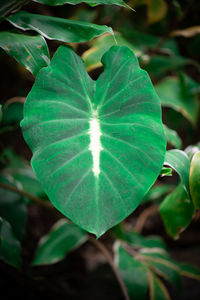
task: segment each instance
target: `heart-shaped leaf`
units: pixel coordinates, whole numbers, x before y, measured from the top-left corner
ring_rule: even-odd
[[[104,71],[95,83],[87,73],[83,61],[72,49],[61,46],[54,56],[50,65],[40,71],[25,104],[24,115],[22,126],[24,137],[33,152],[32,166],[50,200],[65,215],[84,229],[95,234],[99,237],[107,230],[121,221],[135,209],[158,176],[164,160],[166,142],[161,117],[161,109],[160,102],[153,88],[148,75],[144,70],[140,69],[137,59],[131,50],[127,47],[113,46],[103,57]]]

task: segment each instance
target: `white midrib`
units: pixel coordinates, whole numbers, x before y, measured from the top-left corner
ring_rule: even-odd
[[[102,134],[100,128],[100,126],[97,114],[94,110],[93,115],[89,123],[90,126],[89,131],[90,139],[90,143],[89,150],[91,151],[93,159],[93,172],[96,178],[97,176],[98,178],[100,171],[100,153],[103,148],[102,149],[100,138]]]

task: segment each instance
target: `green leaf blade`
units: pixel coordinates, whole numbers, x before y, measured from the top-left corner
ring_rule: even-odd
[[[44,265],[56,263],[61,260],[71,251],[80,246],[87,240],[87,236],[85,232],[74,224],[70,223],[63,219],[61,219],[55,224],[48,234],[41,239],[34,259],[32,265]]]
[[[84,42],[96,37],[105,33],[113,33],[111,28],[107,26],[103,25],[98,25],[82,21],[72,20],[36,14],[32,14],[25,11],[21,11],[11,16],[7,19],[11,24],[18,28],[22,30],[33,30],[44,36],[46,38],[52,40],[58,40],[64,42],[71,43],[75,43]]]
[[[104,55],[103,62],[105,69],[96,82],[91,79],[86,71],[82,60],[70,48],[60,47],[49,66],[41,71],[37,77],[36,82],[25,104],[24,117],[22,124],[23,133],[26,141],[33,151],[32,166],[50,200],[64,214],[84,229],[99,236],[122,220],[136,208],[146,192],[157,178],[163,163],[166,144],[161,118],[161,110],[159,100],[154,92],[148,75],[140,69],[134,54],[126,47],[114,46]],[[144,171],[144,161],[148,168],[148,177]]]
[[[8,32],[0,32],[0,47],[8,54],[13,57],[28,70],[35,76],[41,68],[46,67],[49,63],[49,54],[47,45],[43,37],[39,35],[35,36],[29,36],[21,34],[14,33]]]

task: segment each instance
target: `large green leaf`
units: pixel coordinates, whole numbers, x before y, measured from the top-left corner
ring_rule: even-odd
[[[70,43],[77,43],[87,41],[95,37],[105,33],[113,33],[111,28],[103,25],[96,25],[91,23],[80,21],[54,17],[36,14],[32,14],[24,11],[21,11],[7,18],[9,22],[18,28],[24,30],[33,30],[44,36],[46,38],[52,40],[57,40]]]
[[[70,223],[63,219],[61,219],[55,224],[49,233],[40,240],[33,263],[33,265],[43,265],[55,263],[61,260],[71,251],[81,245],[87,240],[87,236],[84,231],[74,224]]]
[[[194,204],[196,209],[200,209],[200,151],[196,152],[193,157],[191,162],[190,173],[190,177],[189,181],[190,187],[190,193]]]
[[[65,215],[86,230],[100,236],[107,230],[121,221],[133,211],[138,205],[159,174],[164,158],[166,143],[161,117],[161,110],[160,103],[150,81],[148,74],[140,68],[136,58],[131,50],[126,47],[114,46],[105,54],[102,61],[105,69],[96,82],[91,79],[87,73],[83,62],[72,49],[61,46],[53,58],[50,66],[41,70],[25,104],[24,114],[25,118],[21,123],[25,140],[33,151],[32,166],[50,200]]]
[[[21,247],[19,242],[16,238],[11,227],[9,223],[0,217],[0,259],[13,266],[19,268],[21,264]]]
[[[33,1],[45,4],[52,5],[56,5],[71,4],[73,5],[85,2],[85,3],[90,4],[100,4],[113,5],[111,4],[122,6],[126,6],[125,2],[121,0],[33,0]]]
[[[156,55],[154,57],[153,55],[149,62],[145,67],[146,71],[150,73],[151,77],[160,79],[163,76],[168,72],[171,71],[179,70],[180,69],[191,62],[190,60],[186,58],[179,55],[172,56],[168,56]],[[167,97],[169,93],[170,95],[170,91],[166,96],[165,94],[165,100]],[[167,78],[162,81],[168,80],[168,78]],[[173,88],[173,86],[170,87]]]
[[[162,105],[165,106],[170,107],[183,114],[191,123],[195,124],[197,120],[198,116],[198,103],[195,94],[199,85],[198,83],[193,80],[184,73],[181,78],[171,77],[166,78],[155,86],[156,91],[160,97]]]
[[[120,274],[127,288],[127,289],[130,299],[138,299],[145,300],[147,296],[148,285],[148,281],[147,274],[148,269],[145,264],[144,264],[140,261],[135,259],[135,258],[125,251],[125,249],[118,243],[116,244],[115,245],[115,262],[120,272]]]
[[[47,66],[49,62],[49,54],[47,45],[43,37],[39,35],[35,36],[30,36],[9,32],[0,32],[0,47],[4,50],[11,56],[13,57],[28,70],[35,75],[36,75],[41,68]]]
[[[173,149],[175,150],[170,150],[166,152],[165,158],[165,162],[164,164],[171,167],[172,168],[178,173],[181,179],[183,185],[188,195],[190,195],[189,188],[189,178],[190,166],[190,162],[188,157],[184,151]]]
[[[165,226],[166,230],[168,234],[175,238],[179,236],[179,235],[190,223],[192,219],[194,212],[194,206],[191,200],[182,185],[181,183],[174,191],[165,198],[160,207],[159,210]]]

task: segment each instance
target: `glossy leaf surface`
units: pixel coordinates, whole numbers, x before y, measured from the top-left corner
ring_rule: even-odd
[[[159,210],[165,226],[167,233],[173,237],[178,237],[181,232],[189,225],[192,219],[194,212],[194,206],[191,200],[182,185],[181,183],[174,191],[165,198],[160,207]]]
[[[190,187],[190,193],[194,204],[196,209],[200,209],[200,151],[196,153],[195,153],[193,157],[191,162],[190,173],[190,177],[189,181]]]
[[[47,45],[43,37],[39,35],[35,36],[30,36],[9,32],[0,32],[0,47],[8,54],[13,57],[28,70],[35,75],[37,74],[40,69],[47,66],[49,62],[49,54]]]
[[[21,247],[19,242],[16,238],[11,227],[9,223],[0,217],[0,259],[1,259],[7,263],[17,268],[19,268],[21,263]]]
[[[81,245],[87,240],[87,236],[84,231],[74,224],[70,223],[63,219],[57,222],[53,227],[49,233],[40,240],[33,263],[33,265],[43,265],[55,263],[61,260],[71,251]]]
[[[56,5],[71,4],[73,5],[85,2],[85,3],[90,4],[101,4],[112,5],[112,4],[121,6],[125,6],[125,2],[121,0],[35,0],[33,1],[37,2],[50,5]]]
[[[42,15],[37,14],[33,14],[23,11],[21,11],[9,17],[7,20],[16,27],[23,30],[33,30],[44,36],[46,38],[52,40],[57,40],[70,43],[77,43],[87,41],[102,34],[107,33],[112,33],[112,28],[102,25],[97,25],[81,21],[73,20]]]
[[[66,216],[86,230],[100,236],[107,230],[118,223],[131,213],[138,205],[159,174],[164,158],[166,142],[161,119],[161,106],[146,72],[140,68],[136,58],[131,50],[126,47],[113,46],[103,57],[104,71],[95,83],[87,74],[83,61],[70,48],[60,47],[52,60],[50,66],[40,71],[25,104],[24,117],[22,127],[25,140],[33,151],[32,166],[50,200]]]

